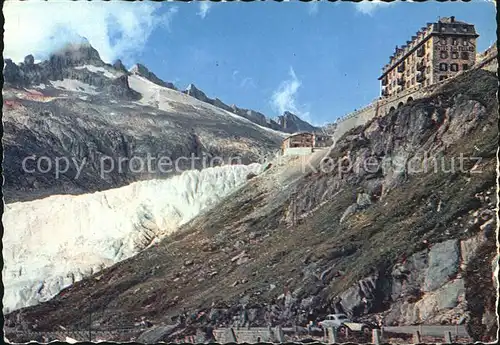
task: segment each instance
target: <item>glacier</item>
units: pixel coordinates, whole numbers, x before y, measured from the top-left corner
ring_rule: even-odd
[[[178,227],[192,219],[202,211],[207,210],[246,182],[248,173],[260,174],[263,169],[262,164],[254,163],[249,165],[232,165],[187,171],[165,180],[152,180],[136,182],[120,188],[79,195],[55,195],[31,201],[6,204],[3,218],[4,230],[3,247],[4,267],[2,272],[4,287],[4,313],[48,300],[73,283],[104,268],[130,257],[164,237],[176,231]]]

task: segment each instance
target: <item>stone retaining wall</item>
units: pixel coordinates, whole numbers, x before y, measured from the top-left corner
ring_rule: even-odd
[[[423,98],[429,95],[442,85],[452,80],[458,76],[469,71],[457,73],[453,78],[447,79],[433,84],[426,87],[413,87],[389,98],[380,98],[376,99],[366,106],[347,115],[335,121],[336,127],[333,133],[333,139],[338,140],[344,134],[351,129],[365,124],[376,116],[386,116],[391,110],[396,109],[412,100]],[[495,54],[475,65],[472,69],[485,69],[493,72],[497,72],[498,65],[497,58],[497,54]]]
[[[275,330],[267,328],[262,327],[253,327],[249,329],[247,328],[226,328],[218,329],[214,330],[214,336],[217,342],[221,344],[226,343],[247,343],[270,342],[275,342],[278,336],[274,334]],[[234,333],[234,337],[231,333],[231,329]]]

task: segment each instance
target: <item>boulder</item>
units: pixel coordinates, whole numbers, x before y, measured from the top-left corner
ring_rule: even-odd
[[[444,322],[448,323],[459,320],[461,315],[463,315],[463,306],[462,302],[464,297],[465,291],[464,281],[461,279],[457,279],[449,282],[437,290],[424,294],[417,302],[403,301],[393,304],[392,308],[385,318],[385,324],[395,324],[399,325],[404,324],[427,323],[437,323]]]
[[[372,204],[371,197],[366,193],[360,193],[359,195],[358,193],[356,204],[361,208],[365,208]]]
[[[465,292],[464,281],[461,279],[457,279],[446,284],[435,292],[424,295],[424,297],[415,304],[415,309],[419,316],[419,321],[422,322],[429,321],[438,318],[440,314],[445,313],[449,309],[456,308]]]
[[[435,244],[430,250],[429,255],[429,266],[426,272],[423,287],[423,291],[432,291],[442,286],[454,276],[458,273],[459,263],[459,249],[458,240],[453,239],[447,241]]]
[[[415,253],[402,263],[396,264],[393,269],[392,274],[393,277],[392,282],[392,289],[391,296],[393,300],[396,300],[407,295],[414,290],[420,290],[423,283],[428,265],[428,251],[426,250]]]
[[[480,226],[481,231],[483,236],[485,240],[490,238],[493,233],[494,235],[495,227],[495,220],[496,219],[492,218],[485,223]]]
[[[357,211],[359,206],[357,205],[359,204],[352,204],[345,210],[339,222],[342,224],[345,220]]]
[[[437,292],[435,296],[437,304],[439,310],[450,309],[456,307],[464,296],[465,292],[465,287],[463,279],[457,279],[446,284],[440,289]]]
[[[460,242],[461,262],[461,266],[462,270],[464,270],[471,259],[472,259],[480,245],[484,242],[484,239],[481,234],[476,236],[475,236]]]
[[[365,300],[373,301],[378,294],[376,290],[377,290],[377,284],[378,276],[371,276],[359,281],[356,285],[351,287],[339,295],[340,299],[340,304],[345,312],[350,316],[359,316],[363,314],[368,310],[370,306],[366,310],[365,305]]]

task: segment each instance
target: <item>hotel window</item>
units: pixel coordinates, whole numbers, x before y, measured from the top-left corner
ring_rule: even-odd
[[[440,54],[440,58],[444,59],[448,58],[448,53],[445,51],[441,51]]]
[[[459,64],[453,63],[451,64],[450,65],[450,70],[454,72],[458,71],[458,65]]]
[[[467,46],[468,44],[469,43],[467,38],[463,38],[463,41],[462,42],[464,46]]]
[[[466,60],[470,59],[469,58],[469,56],[468,52],[461,52],[461,59]]]
[[[452,45],[457,45],[458,44],[458,40],[457,39],[453,39],[452,41]]]
[[[451,55],[452,59],[458,59],[458,52],[452,52]]]
[[[463,32],[467,32],[468,30],[469,29],[465,26],[462,28]]]
[[[462,70],[464,70],[464,71],[469,69],[469,65],[467,64],[463,64],[462,66]]]
[[[447,67],[448,67],[446,63],[440,63],[439,67],[440,71],[447,71]]]
[[[447,41],[446,42],[446,38],[441,38],[440,41],[441,46],[442,45],[446,45]]]

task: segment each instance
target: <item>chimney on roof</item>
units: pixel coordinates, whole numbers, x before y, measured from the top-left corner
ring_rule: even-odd
[[[450,21],[451,23],[455,22],[455,17],[453,16],[450,17]]]

